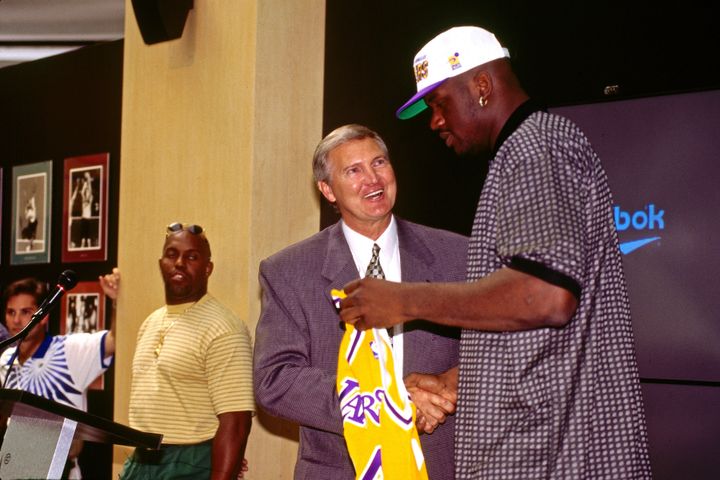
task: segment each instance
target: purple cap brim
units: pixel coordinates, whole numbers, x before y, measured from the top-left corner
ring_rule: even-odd
[[[411,118],[426,109],[428,107],[423,100],[424,96],[428,94],[447,79],[443,79],[420,90],[396,111],[396,117],[402,120]],[[417,103],[422,102],[421,105]]]

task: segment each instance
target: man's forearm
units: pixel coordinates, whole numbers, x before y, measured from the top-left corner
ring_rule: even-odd
[[[252,421],[251,412],[229,412],[218,415],[219,426],[212,444],[212,471],[211,480],[236,479],[241,467],[244,456]]]
[[[346,322],[355,324],[361,329],[376,327],[385,327],[418,318],[449,326],[488,331],[517,331],[545,327],[560,327],[567,323],[574,312],[577,303],[571,292],[530,275],[506,267],[476,282],[466,283],[394,283],[371,279],[365,279],[349,284],[346,288],[347,298],[342,301],[341,317]]]
[[[569,320],[573,313],[576,305],[575,299],[567,290],[550,284],[536,277],[507,268],[504,268],[476,282],[466,283],[453,283],[436,285],[428,284],[411,284],[409,288],[419,287],[407,303],[409,315],[414,318],[423,318],[438,323],[472,329],[491,331],[518,331],[546,327],[561,327]]]
[[[336,387],[336,376],[324,371],[317,367],[305,367],[294,365],[291,357],[278,356],[273,362],[284,362],[284,366],[274,365],[257,367],[263,361],[256,358],[256,368],[254,372],[256,402],[268,413],[308,427],[342,435],[343,427]]]

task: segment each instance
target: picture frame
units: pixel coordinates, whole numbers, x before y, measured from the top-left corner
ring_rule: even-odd
[[[107,260],[107,225],[109,170],[109,153],[102,153],[68,158],[64,159],[63,193],[63,216],[62,259],[63,263],[102,261]]]
[[[50,263],[51,222],[52,212],[51,208],[52,188],[52,160],[15,166],[12,171],[11,247],[10,264]]]
[[[75,287],[61,298],[61,307],[59,331],[61,335],[70,335],[78,333],[94,333],[105,329],[106,297],[98,281],[77,282]],[[104,373],[92,382],[88,389],[95,390],[104,390]]]

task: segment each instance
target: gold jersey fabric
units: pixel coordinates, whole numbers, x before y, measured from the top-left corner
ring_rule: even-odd
[[[428,478],[424,458],[415,424],[415,406],[410,400],[402,382],[402,375],[395,370],[389,337],[386,331],[377,329],[360,332],[348,323],[340,348],[338,362],[337,385],[343,421],[344,435],[349,453],[355,468],[356,478],[361,480],[388,479],[423,480]]]

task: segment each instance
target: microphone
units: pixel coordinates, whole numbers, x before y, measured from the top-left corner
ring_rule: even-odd
[[[71,270],[64,270],[59,277],[55,288],[51,293],[41,304],[31,318],[30,322],[19,332],[15,335],[7,339],[0,342],[0,350],[7,346],[25,338],[31,329],[40,321],[55,307],[62,296],[68,291],[75,287],[77,283],[77,276],[75,272]]]
[[[71,270],[65,270],[60,274],[55,288],[47,298],[42,302],[37,311],[33,314],[33,318],[37,316],[41,319],[45,317],[55,306],[62,296],[77,285],[77,276],[75,272]]]

